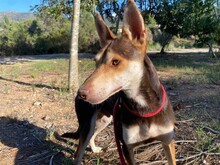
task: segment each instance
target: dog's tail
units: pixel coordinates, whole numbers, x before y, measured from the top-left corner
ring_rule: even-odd
[[[68,132],[61,135],[61,137],[75,139],[79,139],[79,130],[75,131],[77,132]]]

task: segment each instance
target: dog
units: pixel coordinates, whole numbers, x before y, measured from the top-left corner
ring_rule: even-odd
[[[129,0],[124,15],[122,33],[120,37],[116,37],[113,33],[107,26],[99,14],[95,13],[95,19],[96,27],[100,41],[101,49],[95,58],[96,64],[96,69],[85,81],[81,86],[75,99],[75,109],[79,124],[78,132],[72,133],[65,133],[62,137],[79,138],[79,144],[75,156],[75,164],[81,164],[82,158],[86,148],[89,142],[93,152],[101,152],[101,148],[97,147],[94,142],[96,135],[102,130],[114,119],[114,125],[119,126],[117,133],[116,142],[120,142],[122,145],[123,154],[126,160],[127,164],[131,165],[135,164],[133,149],[139,145],[154,140],[161,140],[169,165],[176,165],[175,155],[174,130],[175,117],[173,111],[171,103],[159,79],[155,68],[148,56],[146,55],[147,43],[147,33],[142,16],[133,0]]]

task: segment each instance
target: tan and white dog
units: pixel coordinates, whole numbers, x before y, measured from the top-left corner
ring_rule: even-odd
[[[174,134],[174,125],[175,119],[171,104],[167,96],[163,87],[160,82],[155,68],[148,56],[146,56],[146,49],[147,45],[146,41],[147,33],[145,28],[143,19],[133,0],[129,0],[127,7],[124,14],[122,34],[119,38],[114,35],[97,13],[95,19],[97,31],[100,39],[101,49],[95,58],[96,64],[96,69],[87,79],[80,88],[76,100],[76,112],[79,124],[79,130],[75,133],[65,133],[62,137],[73,137],[75,134],[79,139],[79,144],[75,156],[75,164],[81,164],[82,157],[89,141],[91,147],[94,152],[100,152],[101,148],[95,146],[94,140],[97,134],[107,126],[111,122],[114,108],[119,99],[120,100],[117,112],[118,119],[121,126],[119,137],[123,146],[123,153],[128,164],[133,165],[135,164],[133,148],[148,141],[157,140],[161,141],[168,161],[169,165],[176,165],[175,159]]]

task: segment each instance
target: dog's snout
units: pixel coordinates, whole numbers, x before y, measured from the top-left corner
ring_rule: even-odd
[[[88,92],[88,90],[80,89],[78,92],[79,97],[84,100],[88,99],[87,98]]]

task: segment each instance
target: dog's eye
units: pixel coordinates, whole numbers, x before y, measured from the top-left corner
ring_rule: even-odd
[[[120,60],[114,59],[112,61],[112,65],[115,66],[117,66],[120,62]]]

